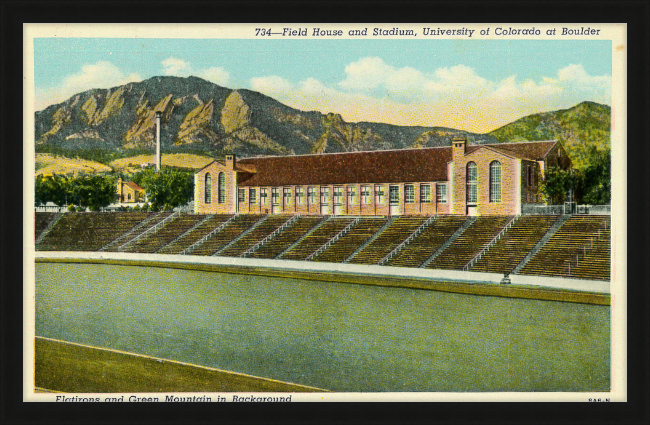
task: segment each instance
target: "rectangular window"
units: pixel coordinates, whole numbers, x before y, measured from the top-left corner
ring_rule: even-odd
[[[244,203],[245,201],[245,189],[239,188],[238,191],[238,202],[240,203]]]
[[[296,204],[299,205],[303,205],[304,203],[304,189],[300,187],[296,187],[295,190]]]
[[[436,185],[436,202],[439,203],[446,203],[447,201],[447,185],[445,184],[440,184],[440,183]]]
[[[250,188],[249,191],[249,203],[251,204],[255,204],[256,202],[256,189],[252,188]]]
[[[316,205],[317,203],[317,192],[316,187],[308,187],[308,199],[309,205]]]
[[[400,198],[399,191],[399,186],[397,186],[391,185],[393,186],[389,186],[389,200],[392,205],[399,204],[399,196]]]
[[[328,187],[321,187],[320,192],[321,204],[329,204],[330,198],[330,188]]]
[[[363,205],[370,205],[372,201],[371,194],[371,187],[366,185],[367,186],[361,186],[361,193],[362,201]]]
[[[347,206],[354,205],[354,199],[356,195],[354,191],[354,187],[352,186],[347,186]]]
[[[431,192],[430,185],[428,184],[421,184],[420,187],[420,202],[423,203],[430,203],[431,201]]]
[[[334,204],[337,205],[342,205],[343,203],[343,188],[341,187],[334,187]]]
[[[414,185],[412,184],[409,184],[405,185],[405,203],[414,203],[415,201],[415,192]]]
[[[283,193],[284,205],[290,205],[291,203],[291,188],[283,188]]]
[[[266,188],[261,188],[260,191],[260,204],[263,205],[267,204],[268,200],[268,189]]]
[[[375,196],[376,204],[381,205],[383,205],[385,201],[385,196],[384,187],[380,185],[376,185],[375,188]]]
[[[280,203],[280,197],[279,188],[275,187],[273,188],[272,189],[272,204],[275,205],[279,205]]]

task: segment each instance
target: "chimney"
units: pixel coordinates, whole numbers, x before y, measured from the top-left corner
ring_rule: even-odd
[[[161,150],[160,141],[161,119],[161,112],[156,110],[156,156],[155,160],[156,164],[156,171],[159,172],[161,168]]]
[[[466,137],[453,137],[452,140],[452,160],[455,161],[461,158],[465,155],[466,145]]]
[[[228,154],[230,155],[226,155],[225,158],[226,167],[231,170],[234,170],[236,165],[236,156],[233,154]]]

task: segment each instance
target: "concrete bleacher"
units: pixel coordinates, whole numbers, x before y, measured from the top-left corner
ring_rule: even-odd
[[[35,212],[34,224],[35,226],[35,240],[37,240],[41,234],[48,226],[57,214],[56,212]]]
[[[610,217],[593,215],[574,215],[566,221],[540,250],[530,260],[521,271],[521,274],[545,276],[559,276],[590,279],[609,280],[610,276]]]
[[[419,235],[409,244],[392,258],[385,263],[389,266],[406,267],[418,267],[422,264],[446,241],[450,238],[452,234],[461,227],[467,218],[462,216],[439,216]]]
[[[164,220],[172,214],[171,212],[158,212],[156,213],[139,213],[142,214],[146,214],[145,218],[130,229],[124,232],[122,232],[120,236],[113,240],[102,248],[103,251],[112,252],[127,248],[130,242],[156,225]],[[138,213],[131,212],[128,214],[136,214]],[[113,215],[117,213],[109,213]]]
[[[240,256],[255,245],[260,241],[280,227],[293,216],[289,215],[283,215],[268,215],[266,219],[260,224],[247,234],[242,237],[230,246],[218,254],[221,256],[227,256],[236,257]]]
[[[184,250],[224,223],[233,216],[232,215],[222,214],[213,214],[205,221],[183,236],[179,235],[179,238],[161,249],[158,253],[163,254],[179,254]]]
[[[222,229],[203,243],[188,253],[191,255],[198,255],[211,256],[224,247],[230,242],[252,226],[265,215],[254,215],[242,214],[237,216]]]
[[[180,235],[185,232],[204,219],[207,215],[193,214],[186,214],[180,213],[180,214],[162,225],[160,229],[150,233],[135,242],[127,247],[123,252],[144,253],[155,253],[163,247],[176,239]]]
[[[552,225],[556,222],[559,216],[529,215],[525,216],[520,216],[508,230],[504,234],[476,263],[470,270],[479,272],[498,273],[508,274],[516,267],[549,230]]]
[[[361,218],[359,222],[351,228],[349,232],[347,233],[337,241],[314,257],[311,261],[326,262],[331,262],[336,263],[345,261],[351,255],[365,242],[385,225],[389,219],[384,217],[380,218],[375,217],[373,218]]]
[[[521,215],[504,231],[504,226],[513,218],[505,216],[484,216],[470,219],[463,216],[438,216],[434,218],[414,216],[392,217],[312,216],[227,214],[203,215],[163,212],[110,212],[58,213],[36,212],[35,220],[36,249],[40,251],[116,251],[146,253],[236,256],[265,259],[309,260],[321,262],[364,264],[380,264],[401,267],[426,267],[430,269],[467,270],[478,272],[507,274],[511,273],[596,280],[609,280],[611,268],[610,216],[593,215],[554,216],[534,215]],[[168,218],[163,225],[155,226]],[[270,239],[260,244],[270,234]],[[347,233],[340,233],[349,226]]]
[[[36,247],[37,250],[46,251],[95,251],[114,240],[149,216],[150,213],[140,212],[119,212],[115,213],[87,212],[82,213],[65,213],[51,230]]]
[[[448,247],[443,251],[430,263],[426,267],[432,269],[462,270],[465,265],[489,242],[498,234],[512,217],[506,216],[484,216],[478,218]]]
[[[377,264],[396,247],[405,240],[428,219],[428,217],[416,216],[401,216],[388,227],[374,240],[353,257],[349,262],[355,264]]]
[[[611,262],[611,237],[610,228],[605,229],[594,239],[592,244],[585,246],[583,254],[578,254],[578,258],[574,263],[572,262],[565,275],[567,277],[582,279],[599,280],[610,280]]]
[[[317,229],[280,257],[287,260],[305,260],[308,256],[312,254],[350,224],[355,219],[347,217],[331,217]]]
[[[314,216],[304,216],[299,218],[267,243],[262,246],[256,251],[251,254],[249,258],[265,258],[270,259],[275,258],[303,236],[311,229],[322,221],[324,217]]]

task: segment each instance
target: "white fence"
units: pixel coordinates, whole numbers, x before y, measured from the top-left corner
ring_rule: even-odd
[[[570,203],[559,205],[527,204],[522,204],[522,214],[558,215],[565,214],[583,214],[606,215],[611,214],[611,205],[577,205]]]

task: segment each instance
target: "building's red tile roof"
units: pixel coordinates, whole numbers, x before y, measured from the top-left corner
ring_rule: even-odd
[[[331,154],[284,156],[237,159],[238,186],[270,186],[320,184],[381,183],[443,181],[447,180],[447,163],[452,160],[452,147],[431,148],[341,153]],[[466,155],[486,146],[511,157],[535,160],[544,160],[557,141],[543,141],[539,142],[507,143],[483,145],[470,145],[466,147]]]
[[[144,191],[144,189],[135,183],[130,181],[128,182],[123,183],[128,186],[137,191]]]
[[[435,148],[345,153],[335,154],[291,156],[241,159],[237,161],[238,166],[254,165],[257,171],[255,174],[242,175],[237,184],[243,186],[279,186],[283,185],[367,183],[438,181],[446,179],[447,164],[451,159],[451,147]]]
[[[514,156],[515,158],[535,160],[544,160],[550,151],[557,143],[557,141],[535,141],[537,142],[502,143],[498,144],[482,145],[485,146],[489,146],[494,149],[507,155]]]

